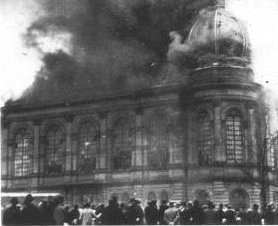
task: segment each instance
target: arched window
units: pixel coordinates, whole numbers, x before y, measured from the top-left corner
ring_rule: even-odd
[[[96,169],[96,156],[99,149],[100,136],[99,131],[97,128],[93,123],[89,122],[85,122],[81,125],[79,135],[79,171],[82,173],[89,173]]]
[[[65,135],[61,127],[57,125],[53,125],[48,128],[46,135],[46,148],[45,152],[46,160],[46,171],[44,171],[48,174],[59,174],[63,172],[65,164],[65,147],[66,149]]]
[[[249,206],[249,196],[246,190],[239,188],[238,189],[234,189],[230,194],[230,203],[234,209],[241,208],[241,207],[248,208]]]
[[[206,166],[211,164],[213,159],[211,158],[213,157],[212,152],[212,146],[213,138],[212,134],[213,134],[212,124],[208,112],[204,111],[203,111],[198,114],[197,119],[197,143],[198,157],[198,161],[200,166]]]
[[[149,140],[148,145],[149,145],[148,150],[149,156],[148,160],[149,166],[155,168],[160,169],[164,169],[167,167],[169,160],[169,149],[168,151],[169,143],[169,124],[167,119],[164,115],[160,114],[162,115],[156,115],[152,120],[149,126],[149,130],[148,139]]]
[[[14,162],[15,160],[14,168],[15,166],[14,175],[17,176],[25,176],[30,174],[31,172],[32,163],[31,159],[32,160],[31,156],[33,152],[33,138],[31,133],[26,130],[28,129],[22,128],[16,133],[15,140],[15,147],[14,151],[15,155],[14,154],[15,159]]]
[[[113,148],[112,159],[113,168],[117,170],[124,169],[129,169],[131,166],[132,151],[134,150],[135,146],[135,129],[134,127],[135,123],[129,122],[122,118],[118,120],[117,120],[115,124],[114,123],[113,131],[112,144]]]
[[[168,202],[169,200],[169,196],[167,191],[163,190],[160,194],[160,200],[162,201],[163,200]]]
[[[227,163],[242,163],[244,159],[244,151],[245,143],[243,130],[242,125],[242,118],[241,114],[237,111],[235,110],[231,110],[226,116],[225,122],[226,130],[226,153]]]

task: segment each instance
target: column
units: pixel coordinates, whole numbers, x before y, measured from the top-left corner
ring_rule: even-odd
[[[134,159],[133,163],[132,165],[136,167],[137,166],[142,167],[144,163],[143,158],[144,160],[144,156],[142,148],[142,136],[143,118],[143,109],[139,108],[137,109],[136,110],[136,123],[135,128],[136,126],[136,135],[135,150],[133,153],[132,159]]]
[[[3,123],[1,137],[1,170],[2,184],[2,188],[6,189],[7,187],[7,176],[9,175],[9,171],[8,169],[9,165],[8,160],[9,162],[8,154],[9,149],[8,134],[8,123],[7,125],[4,121]]]
[[[247,136],[248,142],[247,159],[247,162],[256,164],[257,162],[257,150],[256,133],[256,122],[255,118],[254,109],[253,108],[249,108],[248,111],[248,123],[247,130],[248,138]]]
[[[215,148],[214,153],[214,161],[218,163],[225,162],[226,156],[224,144],[222,134],[222,126],[221,111],[221,107],[219,106],[215,106],[214,109],[214,130],[215,128],[214,134],[215,138],[214,139],[214,145]]]
[[[41,121],[37,120],[36,120],[34,121],[33,122],[33,129],[34,133],[33,136],[34,141],[33,146],[34,144],[33,161],[33,174],[37,175],[39,172],[39,150],[40,134],[40,127]]]
[[[107,113],[101,112],[103,113],[99,113],[100,121],[101,119],[100,126],[100,147],[99,154],[97,162],[97,169],[105,169],[108,167],[108,163],[107,158],[108,158],[107,151]]]
[[[65,127],[66,131],[66,157],[65,161],[66,165],[65,170],[66,174],[68,172],[72,172],[71,155],[72,154],[71,150],[71,146],[72,128],[73,116],[70,115],[65,117],[66,119],[66,123]]]
[[[31,182],[31,186],[32,190],[34,190],[38,189],[39,185],[38,177],[39,175],[39,166],[40,156],[39,152],[40,142],[40,130],[41,120],[34,120],[33,123],[33,132],[34,130],[33,139],[33,160],[32,158],[33,164],[32,174],[33,176]]]

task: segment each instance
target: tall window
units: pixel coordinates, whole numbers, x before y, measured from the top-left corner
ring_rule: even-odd
[[[242,120],[241,115],[238,111],[234,110],[232,110],[227,114],[225,122],[226,126],[226,146],[227,162],[230,163],[242,163],[244,158],[244,146],[245,146],[243,130],[242,125]]]
[[[83,173],[89,173],[96,169],[96,156],[97,152],[99,149],[100,136],[99,131],[95,125],[90,122],[86,122],[81,125],[81,127],[79,135],[79,151],[80,155],[79,157],[80,161],[79,162],[80,172]]]
[[[211,124],[212,125],[209,115],[206,111],[202,111],[202,112],[198,114],[197,121],[197,143],[198,157],[199,165],[204,166],[206,166],[212,163],[212,141],[213,135],[212,137],[213,131]]]
[[[24,128],[19,130],[16,134],[15,141],[15,168],[14,175],[17,176],[25,176],[31,173],[32,162],[30,161],[32,160],[31,156],[33,151],[33,142],[32,135],[31,133],[27,131],[28,130]]]
[[[60,127],[56,125],[52,125],[48,130],[46,136],[46,148],[45,152],[46,160],[46,173],[49,174],[59,174],[63,172],[63,168],[65,164],[65,150],[66,146],[65,139],[65,135],[61,127]]]
[[[131,123],[124,119],[120,119],[114,124],[113,133],[112,143],[113,147],[112,160],[114,170],[115,169],[128,169],[132,166],[131,165],[132,152],[135,147],[135,129],[134,127],[135,123]]]
[[[149,138],[148,136],[149,144],[149,166],[155,168],[160,169],[164,169],[167,167],[169,160],[169,149],[168,151],[169,143],[169,124],[167,118],[163,115],[155,115],[152,120],[150,124],[149,131]]]

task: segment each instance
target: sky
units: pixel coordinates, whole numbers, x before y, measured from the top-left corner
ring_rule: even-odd
[[[113,7],[109,6],[110,12],[98,17],[99,22],[103,27],[104,32],[91,30],[100,43],[102,38],[105,48],[93,48],[89,51],[85,49],[87,44],[85,40],[87,33],[81,28],[87,24],[94,24],[94,17],[80,19],[80,24],[76,23],[72,25],[68,23],[77,14],[84,10],[77,0],[45,0],[41,1],[35,0],[0,0],[0,30],[2,42],[0,48],[2,55],[0,59],[0,73],[1,77],[0,86],[0,106],[4,105],[5,101],[11,98],[15,100],[21,97],[24,92],[31,86],[45,66],[49,66],[55,57],[73,65],[79,65],[93,63],[84,58],[90,57],[96,67],[102,63],[98,58],[101,57],[105,63],[115,61],[109,70],[117,73],[121,73],[131,67],[138,68],[146,68],[148,72],[154,70],[161,60],[158,46],[153,50],[149,46],[154,46],[157,37],[145,38],[148,33],[153,36],[149,27],[138,23],[140,15],[135,11],[129,10],[139,8],[139,0],[130,1],[116,0],[110,2],[115,2],[118,11],[113,11]],[[248,28],[252,49],[252,65],[255,75],[255,80],[272,91],[274,96],[278,96],[278,54],[278,0],[226,0],[226,9],[242,20]],[[121,30],[124,26],[135,31],[140,24],[140,38],[135,38],[133,33],[127,33]],[[125,41],[119,41],[119,37],[115,38],[105,37],[114,34],[124,36]],[[111,34],[107,31],[117,24],[124,25],[115,29],[115,33]],[[111,46],[127,57],[121,61],[121,56],[111,50]],[[152,20],[159,20],[160,13],[153,14]],[[69,73],[79,73],[72,65]],[[121,21],[122,17],[116,13],[124,13],[125,22]],[[145,73],[137,69],[128,73]],[[29,43],[26,42],[26,34],[29,34]],[[72,56],[77,56],[78,61],[72,60]],[[167,21],[166,21],[160,24],[163,29]],[[106,50],[113,58],[104,54]],[[52,17],[57,18],[55,22],[51,21]],[[98,14],[96,10],[88,13]],[[117,65],[121,68],[115,72]],[[102,27],[95,26],[101,31]],[[98,37],[99,32],[103,37]],[[141,2],[147,2],[147,0],[141,0]],[[58,21],[60,14],[62,19]],[[166,25],[169,27],[175,29],[175,27]],[[117,23],[112,22],[115,18]],[[63,81],[64,77],[58,78]],[[149,0],[153,4],[154,0]],[[168,18],[164,16],[164,21]]]

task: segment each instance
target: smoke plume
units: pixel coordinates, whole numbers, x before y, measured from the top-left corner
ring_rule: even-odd
[[[41,3],[46,15],[31,24],[24,35],[25,43],[29,48],[37,49],[42,55],[43,66],[32,85],[23,95],[19,101],[25,103],[49,101],[67,101],[88,98],[104,93],[110,93],[144,88],[161,83],[167,78],[167,74],[172,66],[169,56],[168,49],[172,37],[168,37],[171,31],[179,31],[183,37],[186,37],[197,13],[200,9],[214,4],[213,0],[200,1],[184,0],[169,1],[165,0],[137,0],[133,1],[125,0],[54,0],[48,0]]]

